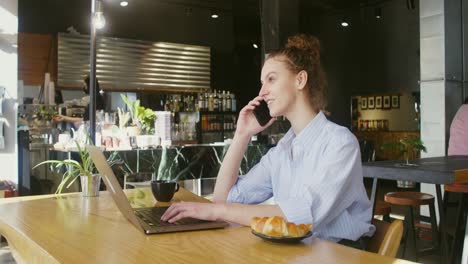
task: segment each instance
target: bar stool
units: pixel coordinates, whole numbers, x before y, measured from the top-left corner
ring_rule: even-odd
[[[374,213],[374,215],[380,215],[382,216],[384,221],[389,222],[390,222],[391,205],[385,201],[377,200],[376,203]]]
[[[457,206],[455,222],[455,227],[453,235],[453,239],[451,245],[449,254],[449,263],[455,263],[455,255],[457,251],[455,248],[463,243],[463,237],[464,233],[462,231],[466,224],[467,214],[468,209],[464,202],[464,199],[468,193],[468,185],[462,184],[454,184],[450,185],[445,185],[444,188],[445,192],[444,197],[444,210],[447,210],[449,203],[449,196],[456,195],[457,200],[456,205]]]
[[[403,250],[403,258],[405,255],[409,236],[412,238],[416,261],[418,261],[419,255],[423,253],[427,253],[435,251],[439,252],[438,239],[438,235],[434,202],[434,196],[425,193],[417,192],[390,192],[385,195],[384,201],[392,205],[408,206],[408,212],[405,217],[405,246]],[[414,213],[413,206],[421,206],[424,205],[429,205],[431,227],[432,233],[432,237],[433,247],[429,249],[419,250],[418,245],[415,227],[415,217]]]

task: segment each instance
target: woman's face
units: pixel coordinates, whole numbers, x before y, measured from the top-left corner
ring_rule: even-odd
[[[291,110],[293,105],[295,102],[297,94],[296,83],[296,75],[287,68],[284,56],[267,59],[262,69],[261,78],[262,86],[259,95],[267,102],[271,117],[283,116],[287,116],[287,113]]]

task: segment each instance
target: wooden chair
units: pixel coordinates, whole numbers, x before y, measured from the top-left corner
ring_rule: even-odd
[[[382,216],[384,221],[390,222],[390,218],[391,208],[390,204],[380,200],[377,200],[376,203],[375,207],[374,216],[376,215],[380,215]]]
[[[434,203],[435,197],[429,194],[418,192],[390,192],[385,195],[384,201],[392,205],[406,206],[408,208],[408,212],[405,217],[405,231],[404,229],[405,237],[405,246],[402,254],[405,258],[406,249],[408,245],[412,245],[415,255],[415,260],[418,261],[419,255],[423,255],[435,253],[439,253],[438,233]],[[433,246],[431,248],[419,249],[418,240],[415,227],[415,222],[417,222],[414,207],[428,205],[430,214],[429,219],[431,223],[429,227],[432,232],[432,242]],[[417,214],[418,218],[422,217]],[[411,240],[411,244],[408,244]]]
[[[369,242],[368,247],[368,251],[376,253],[380,255],[392,257],[396,257],[399,248],[403,233],[403,222],[400,220],[395,220],[391,223],[374,219],[372,223],[376,226],[376,231],[374,235]]]

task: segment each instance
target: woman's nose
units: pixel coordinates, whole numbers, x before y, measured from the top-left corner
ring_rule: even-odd
[[[262,85],[260,90],[259,92],[259,96],[264,96],[268,94],[268,93],[267,89],[265,85]]]

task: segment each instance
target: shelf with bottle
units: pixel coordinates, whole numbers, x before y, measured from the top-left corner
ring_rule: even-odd
[[[389,131],[389,120],[383,119],[385,120],[364,120],[360,119],[359,122],[358,130],[361,131]]]
[[[225,113],[237,112],[237,103],[235,95],[229,91],[214,90],[209,92],[203,92],[196,94],[174,94],[166,95],[163,100],[164,110],[172,112],[191,112],[195,111],[208,112],[227,112]]]
[[[213,92],[198,93],[198,110],[204,112],[237,112],[237,101],[234,93],[227,91],[213,90]]]
[[[200,128],[202,132],[213,131],[220,131],[235,130],[236,126],[237,115],[234,113],[227,113],[227,114],[207,112],[208,113],[200,112],[201,115],[200,120]]]

